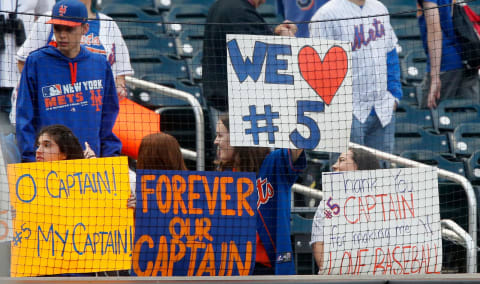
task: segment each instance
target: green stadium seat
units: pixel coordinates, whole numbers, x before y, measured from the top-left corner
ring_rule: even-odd
[[[202,62],[203,52],[204,51],[200,50],[199,51],[195,53],[191,59],[187,59],[187,63],[190,70],[191,75],[194,82],[199,83],[201,82],[202,78]]]
[[[203,50],[203,41],[204,35],[203,33],[199,34],[198,32],[194,30],[189,29],[183,31],[178,35],[178,39],[179,45],[181,49],[182,55],[184,57],[193,57],[194,54],[199,51]],[[186,26],[185,24],[184,27]]]
[[[126,5],[131,5],[142,8],[146,8],[149,9],[154,8],[154,5],[153,0],[102,0],[100,5],[104,8],[109,8],[110,6],[123,5],[128,4]]]
[[[163,107],[156,110],[156,112],[160,114],[160,130],[173,136],[178,140],[181,147],[194,151],[196,150],[196,137],[195,118],[193,110],[190,106],[171,106],[169,107]],[[209,118],[210,117],[208,108],[203,108],[205,123],[205,141],[213,141],[215,137],[214,138],[213,126]],[[215,170],[211,167],[213,164],[213,160],[216,155],[213,143],[205,143],[205,154],[207,170]],[[187,164],[187,168],[191,169],[195,168],[195,164]]]
[[[200,86],[192,84],[189,80],[177,80],[176,78],[163,75],[164,74],[149,74],[140,77],[140,79],[172,88],[179,90],[184,91],[191,94],[195,96],[202,106],[206,106],[206,103],[202,95],[202,90]],[[171,98],[167,96],[159,94],[152,94],[151,99],[147,102],[142,103],[147,105],[152,108],[164,106],[182,106],[189,105],[186,101],[177,99]],[[145,92],[143,89],[139,91]],[[143,99],[139,98],[141,100]]]
[[[396,124],[406,123],[410,123],[415,124],[423,128],[430,129],[434,128],[431,110],[427,109],[420,109],[401,100],[397,107],[395,115],[396,115]]]
[[[260,15],[264,18],[267,23],[272,24],[278,24],[282,23],[284,19],[279,15],[278,15],[276,7],[274,1],[267,1],[266,3],[260,6],[257,10]],[[274,3],[269,3],[269,2],[273,2]]]
[[[438,123],[437,123],[439,130],[449,131],[453,131],[459,124],[467,122],[480,122],[480,104],[474,104],[469,100],[449,99],[451,100],[445,100],[440,102],[437,108],[438,114]]]
[[[465,159],[466,173],[468,178],[472,183],[476,184],[480,184],[480,150],[476,150],[471,156],[471,157],[466,160]]]
[[[166,24],[167,32],[173,34],[178,34],[184,30],[188,29],[187,26],[194,26],[191,24],[197,24],[197,28],[201,28],[199,24],[205,24],[208,11],[208,7],[204,5],[192,4],[190,5],[178,5],[172,6],[170,10],[164,14],[164,21]]]
[[[423,50],[412,50],[407,53],[404,59],[400,61],[401,63],[401,78],[402,82],[406,85],[417,85],[421,83],[423,79],[424,75],[426,71],[427,58]]]
[[[129,49],[130,56],[135,58],[148,56],[150,57],[165,56],[170,57],[179,58],[180,56],[177,46],[177,42],[175,38],[169,35],[164,34],[162,35],[155,35],[147,31],[143,33],[136,34],[131,34],[124,35],[124,39]]]
[[[305,218],[297,214],[291,214],[291,232],[293,244],[295,266],[296,268],[296,274],[301,275],[309,275],[314,274],[316,269],[316,265],[312,254],[312,250],[309,244],[311,239],[312,219]]]
[[[420,37],[416,38],[399,38],[397,46],[397,52],[399,56],[401,59],[405,58],[408,53],[413,50],[421,50],[423,53],[423,46]]]
[[[121,20],[139,21],[162,22],[163,20],[162,16],[152,7],[142,7],[141,5],[137,5],[129,1],[125,4],[121,3],[112,3],[103,7],[102,13],[106,14],[111,17],[116,21]]]
[[[216,0],[173,0],[172,3],[173,1],[175,5],[201,5],[199,4],[206,6],[206,7],[210,7],[215,1]]]
[[[402,157],[406,158],[443,169],[460,175],[465,176],[465,169],[463,161],[456,161],[452,155],[445,156],[433,152],[429,150],[408,150],[410,151],[405,151],[401,153]]]
[[[419,86],[402,86],[403,97],[401,98],[402,104],[406,104],[413,107],[417,107],[418,105],[418,97],[421,92],[421,90]]]
[[[150,74],[162,74],[168,77],[172,76],[177,79],[186,79],[190,80],[190,75],[187,68],[186,62],[183,60],[177,60],[164,56],[150,56],[147,54],[140,54],[137,56],[131,56],[131,63],[137,77]]]
[[[398,155],[405,151],[412,150],[429,150],[435,153],[444,154],[449,154],[450,152],[449,142],[446,135],[440,135],[432,133],[422,128],[418,124],[404,123],[400,123],[396,122],[394,153]]]
[[[474,152],[480,148],[480,123],[462,123],[456,127],[454,131],[452,137],[451,135],[453,149],[455,154],[459,156],[465,157],[469,157]]]
[[[468,204],[465,192],[461,185],[448,182],[439,182],[439,191],[440,211],[440,215],[441,219],[452,219],[464,229],[468,232]]]
[[[132,37],[139,36],[148,33],[146,36],[153,35],[161,36],[165,35],[164,26],[162,22],[141,22],[122,20],[121,19],[116,22],[120,29],[123,37]]]

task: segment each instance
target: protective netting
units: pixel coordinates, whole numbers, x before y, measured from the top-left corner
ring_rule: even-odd
[[[395,0],[266,1],[248,0],[101,1],[86,9],[88,22],[76,0],[38,2],[38,6],[17,6],[22,0],[0,3],[2,40],[0,58],[0,148],[0,254],[11,263],[1,265],[12,277],[54,275],[221,276],[259,274],[403,275],[472,272],[476,267],[476,196],[480,178],[480,113],[478,69],[468,66],[452,20],[452,4],[450,0],[408,2]],[[437,168],[465,178],[464,183],[454,182]],[[411,167],[399,157],[423,163],[430,167]],[[467,4],[477,11],[477,0]]]

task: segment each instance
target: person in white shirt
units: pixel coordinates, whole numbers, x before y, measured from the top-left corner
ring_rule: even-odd
[[[396,50],[397,38],[391,26],[388,11],[384,5],[376,0],[331,0],[321,7],[312,17],[310,25],[310,36],[319,38],[351,42],[352,49],[353,99],[353,115],[351,133],[351,141],[359,144],[378,149],[385,152],[392,153],[394,144],[395,108],[402,96],[399,61]]]
[[[348,151],[341,154],[336,163],[332,167],[333,172],[345,171],[370,170],[380,169],[380,164],[375,156],[365,150],[357,148],[349,148]],[[316,263],[319,269],[319,274],[325,273],[324,268],[324,235],[323,237],[324,229],[324,205],[322,201],[317,209],[313,220],[310,245],[312,246],[313,254]]]
[[[0,50],[0,132],[7,133],[13,131],[8,119],[8,114],[11,109],[11,98],[12,92],[20,77],[20,74],[15,66],[16,65],[15,54],[25,39],[29,32],[35,20],[34,16],[28,14],[45,14],[51,11],[55,1],[53,0],[0,0],[0,15],[3,19],[0,23],[2,32],[0,35],[0,40],[2,44]],[[12,26],[17,26],[15,30],[11,29]],[[11,25],[12,21],[16,24]]]

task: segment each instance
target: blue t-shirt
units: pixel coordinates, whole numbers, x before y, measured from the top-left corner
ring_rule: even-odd
[[[463,68],[460,53],[461,55],[461,48],[456,38],[451,14],[452,10],[451,8],[452,0],[417,0],[417,3],[420,9],[423,7],[423,2],[427,2],[436,3],[439,7],[440,22],[442,33],[442,55],[440,71],[442,72],[452,70]],[[428,55],[426,21],[423,12],[419,10],[419,15],[418,20],[424,47],[426,54]],[[430,58],[428,56],[427,63],[427,72],[430,72]]]
[[[323,5],[329,0],[277,0],[277,9],[279,14],[283,15],[285,19],[296,23],[299,22],[306,22],[310,21],[315,12]],[[302,24],[297,24],[298,28],[296,35],[296,37],[309,37],[308,23],[300,23]]]

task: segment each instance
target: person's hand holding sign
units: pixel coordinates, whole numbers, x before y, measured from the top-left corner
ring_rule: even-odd
[[[285,20],[282,24],[279,25],[275,28],[274,33],[277,35],[285,36],[289,36],[294,37],[297,30],[298,29],[296,25],[290,21],[289,20]]]

